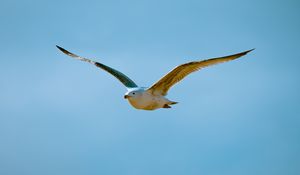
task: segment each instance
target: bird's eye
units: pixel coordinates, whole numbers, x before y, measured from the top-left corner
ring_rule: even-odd
[[[135,95],[135,93],[131,93],[134,95]]]

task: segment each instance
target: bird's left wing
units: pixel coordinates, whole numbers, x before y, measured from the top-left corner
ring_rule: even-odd
[[[252,49],[247,51],[223,57],[208,59],[207,60],[190,62],[185,64],[180,65],[175,68],[163,77],[148,89],[147,91],[155,95],[166,95],[168,90],[175,84],[182,80],[184,78],[191,73],[201,69],[208,66],[233,60],[245,55],[254,49]]]
[[[59,46],[56,46],[58,49],[67,55],[79,60],[87,62],[92,64],[104,70],[109,73],[115,77],[128,88],[131,88],[138,87],[134,82],[133,80],[132,80],[128,77],[122,73],[110,67],[98,62],[93,61],[89,59],[81,57],[70,52]]]

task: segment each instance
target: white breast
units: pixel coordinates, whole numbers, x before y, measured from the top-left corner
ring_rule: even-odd
[[[158,108],[162,108],[168,101],[165,97],[161,96],[154,96],[146,91],[142,94],[142,95],[136,98],[130,98],[128,99],[131,105],[136,108],[139,109],[149,110],[153,110]]]

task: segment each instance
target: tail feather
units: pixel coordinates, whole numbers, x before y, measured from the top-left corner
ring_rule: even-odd
[[[179,102],[170,101],[172,102],[168,103],[170,105],[174,105],[178,103]]]

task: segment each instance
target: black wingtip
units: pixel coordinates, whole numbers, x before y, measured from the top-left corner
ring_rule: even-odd
[[[63,48],[57,45],[56,46],[60,51],[64,52],[67,51]]]
[[[252,48],[254,49],[251,49],[247,51],[243,52],[246,54],[256,49],[257,48]]]
[[[71,53],[63,48],[57,45],[56,46],[57,48],[64,53],[71,56]]]
[[[236,55],[238,55],[240,56],[238,57],[243,56],[256,49],[255,48],[248,50],[240,53]]]

